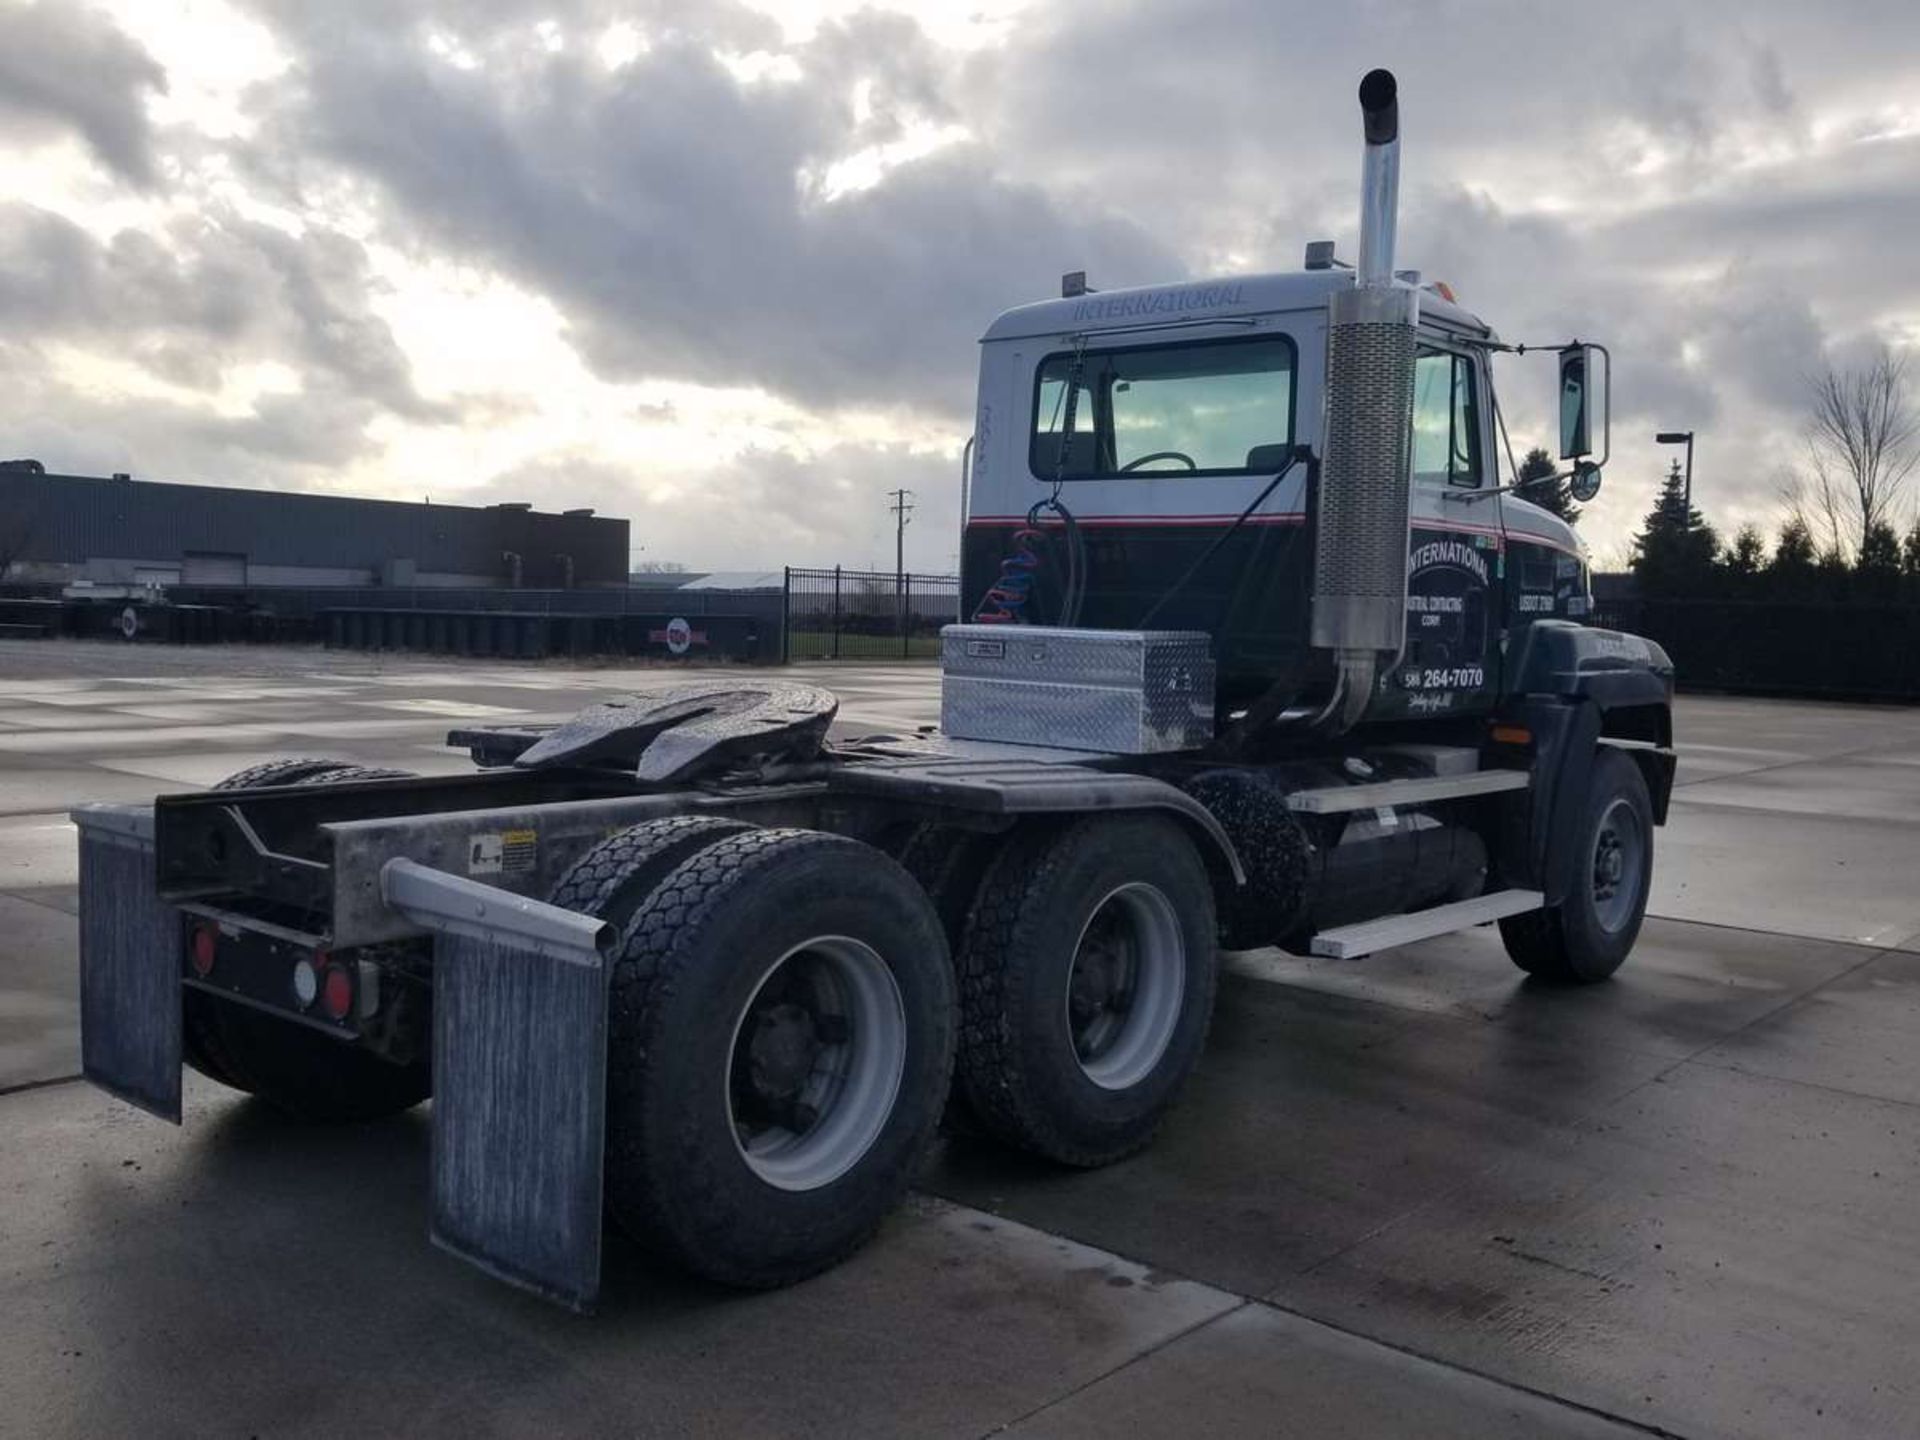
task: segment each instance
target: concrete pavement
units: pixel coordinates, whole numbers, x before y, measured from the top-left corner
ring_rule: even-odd
[[[189,1085],[187,1126],[175,1132],[73,1082],[73,847],[66,806],[202,785],[264,757],[315,753],[436,772],[466,764],[438,743],[450,721],[557,718],[603,694],[671,677],[578,667],[447,664],[313,651],[211,650],[0,642],[0,1434],[655,1433],[1162,1435],[1920,1434],[1910,1357],[1920,1346],[1920,859],[1920,713],[1700,697],[1681,701],[1682,781],[1659,850],[1653,921],[1615,984],[1574,993],[1525,984],[1484,930],[1345,965],[1261,951],[1231,957],[1208,1059],[1154,1148],[1107,1172],[1067,1174],[961,1136],[943,1143],[921,1197],[849,1266],[778,1296],[735,1297],[663,1275],[616,1243],[602,1315],[584,1322],[491,1283],[426,1245],[424,1117],[346,1131],[296,1130],[205,1082]],[[847,727],[901,729],[933,719],[938,681],[925,667],[847,666],[808,672],[842,694]]]

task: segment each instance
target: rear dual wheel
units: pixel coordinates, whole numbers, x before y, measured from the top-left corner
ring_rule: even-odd
[[[954,989],[942,926],[925,894],[899,865],[867,845],[835,835],[690,816],[637,826],[588,853],[555,892],[554,901],[614,919],[622,928],[610,984],[607,1191],[612,1218],[644,1245],[692,1272],[732,1285],[759,1288],[788,1284],[827,1268],[858,1248],[905,1193],[931,1141],[949,1085],[954,1041]]]
[[[1218,979],[1212,887],[1202,860],[1178,823],[1156,815],[1093,816],[1059,827],[1039,828],[1007,845],[991,867],[978,897],[959,960],[963,1021],[958,1073],[971,1109],[989,1131],[1020,1148],[1066,1164],[1089,1167],[1111,1163],[1145,1147],[1203,1051]]]

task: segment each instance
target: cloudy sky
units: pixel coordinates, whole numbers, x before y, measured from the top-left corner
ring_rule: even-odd
[[[909,564],[949,569],[977,336],[999,309],[1056,292],[1060,272],[1084,267],[1102,288],[1297,265],[1304,241],[1329,235],[1354,252],[1358,75],[1379,63],[1399,73],[1405,126],[1401,261],[1444,279],[1511,340],[1604,339],[1615,352],[1615,464],[1583,527],[1602,562],[1619,555],[1663,468],[1655,428],[1697,428],[1696,499],[1722,527],[1773,518],[1779,471],[1795,458],[1802,376],[1824,358],[1920,339],[1920,7],[1907,0],[1749,0],[1739,5],[1431,0],[1182,0],[1101,4],[604,3],[600,0],[0,0],[0,451],[73,472],[391,496],[592,506],[632,517],[638,558],[709,568],[892,560],[886,489],[917,491]],[[1521,440],[1546,435],[1544,361],[1509,361],[1503,388]]]

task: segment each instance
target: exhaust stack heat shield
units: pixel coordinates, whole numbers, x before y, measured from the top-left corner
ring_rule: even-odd
[[[1404,641],[1410,485],[1410,453],[1418,308],[1417,291],[1398,285],[1336,292],[1329,300],[1324,458],[1318,503],[1311,632],[1311,645],[1327,651],[1399,651]]]

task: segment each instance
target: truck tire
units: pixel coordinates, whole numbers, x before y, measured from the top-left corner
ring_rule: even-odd
[[[354,762],[336,759],[304,758],[288,758],[270,761],[243,769],[218,782],[212,789],[223,790],[304,784],[326,773],[356,768]]]
[[[965,925],[986,872],[999,847],[995,836],[956,827],[925,824],[916,827],[895,857],[928,895],[945,929],[951,948],[957,953],[963,937]]]
[[[797,1281],[834,1265],[864,1242],[909,1186],[933,1136],[952,1071],[955,1002],[949,953],[932,905],[906,872],[876,849],[844,837],[793,829],[759,829],[724,837],[687,858],[654,888],[629,921],[612,974],[608,1087],[608,1203],[614,1220],[646,1247],[688,1271],[737,1288],[772,1288]]]
[[[412,1107],[430,1094],[430,1071],[425,1063],[403,1067],[306,1030],[295,1023],[257,1012],[199,990],[183,988],[183,1059],[196,1071],[231,1088],[255,1095],[285,1113],[313,1121],[367,1120]],[[217,790],[284,785],[314,785],[366,779],[406,777],[410,772],[357,766],[350,761],[300,758],[267,762],[238,771],[212,787]]]
[[[403,1066],[295,1023],[207,995],[206,1015],[215,1038],[215,1061],[234,1078],[225,1082],[252,1095],[291,1118],[314,1123],[345,1123],[374,1120],[409,1109],[431,1095],[431,1067],[425,1059]]]
[[[973,1112],[990,1132],[1021,1148],[1071,1166],[1092,1167],[1110,1163],[1144,1148],[1203,1050],[1217,984],[1216,921],[1211,885],[1204,863],[1179,823],[1156,815],[1095,816],[1058,828],[1038,829],[1004,849],[986,878],[958,961],[963,1021],[957,1073]]]
[[[1628,957],[1641,927],[1650,889],[1653,847],[1652,809],[1643,773],[1630,757],[1615,749],[1602,748],[1595,757],[1579,822],[1575,867],[1564,901],[1551,908],[1502,919],[1499,923],[1506,951],[1518,967],[1539,979],[1564,983],[1594,983],[1609,978]]]
[[[562,908],[592,915],[622,928],[665,876],[690,856],[725,837],[753,828],[743,822],[721,816],[676,816],[643,822],[606,838],[589,850],[564,874],[549,896],[550,903]]]

